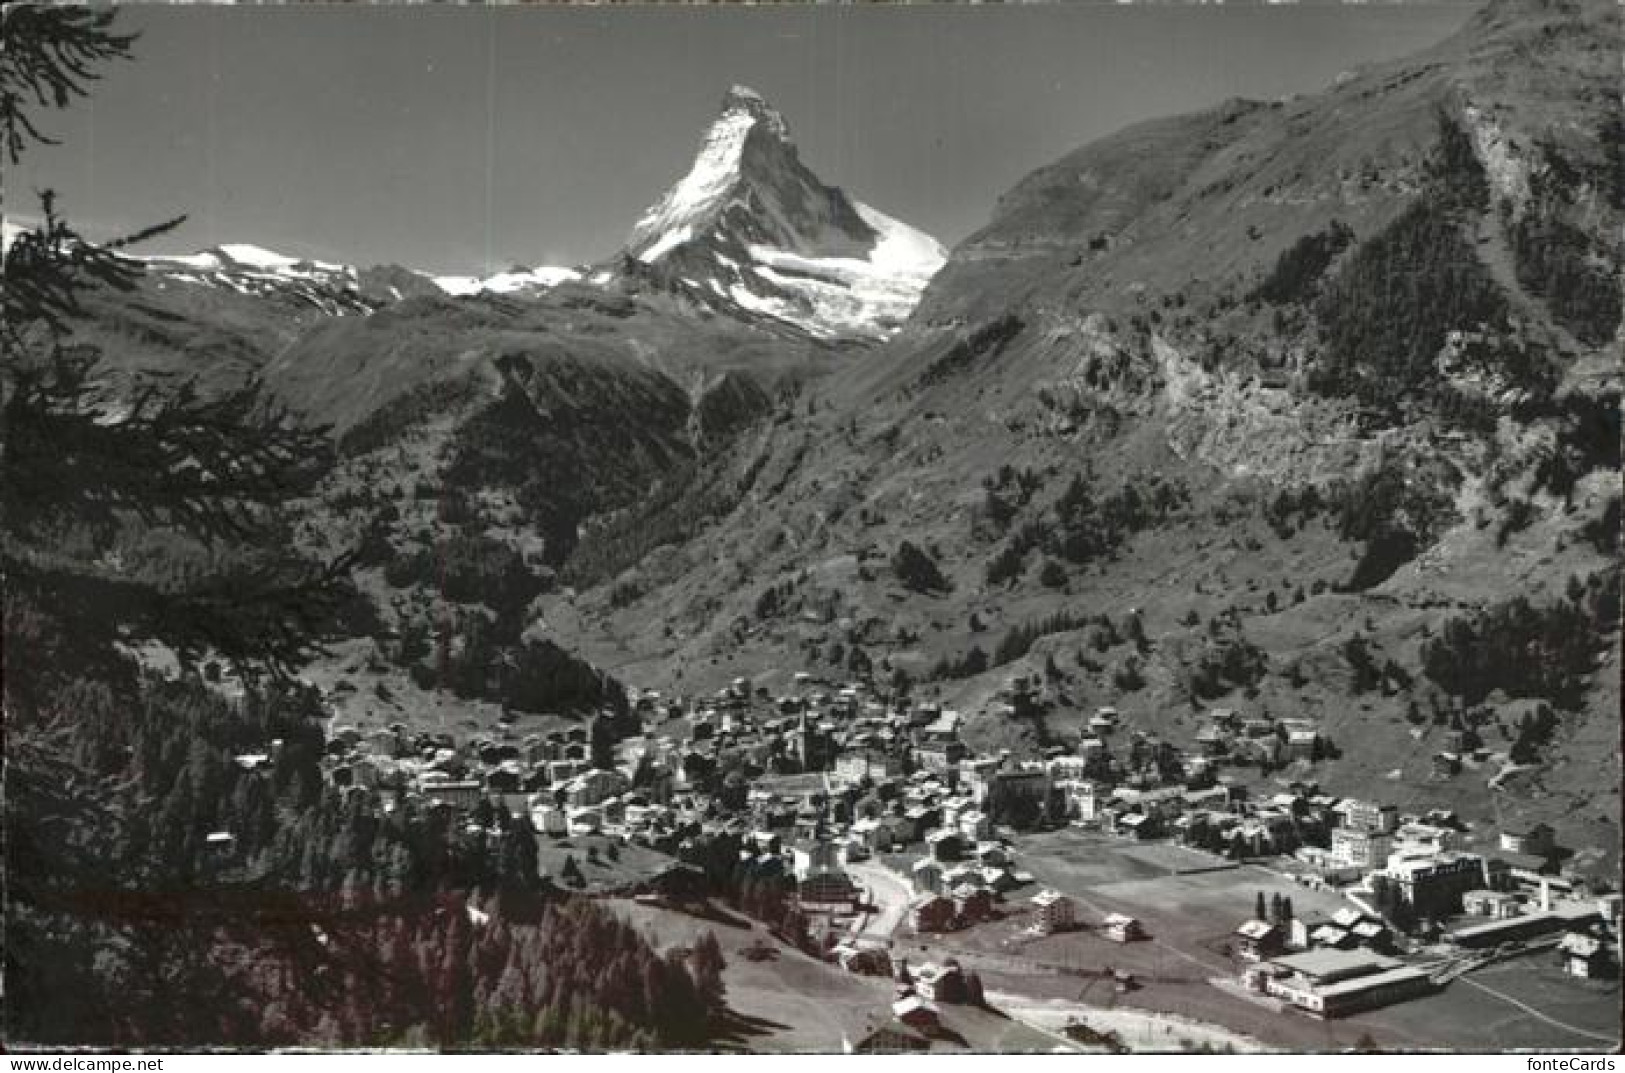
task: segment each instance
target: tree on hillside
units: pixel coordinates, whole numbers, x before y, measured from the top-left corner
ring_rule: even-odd
[[[140,265],[76,233],[46,193],[41,221],[6,249],[0,394],[5,600],[5,1039],[49,1046],[176,1049],[201,1042],[256,1049],[297,1045],[691,1049],[705,1042],[705,1010],[682,959],[658,955],[638,933],[590,901],[538,889],[535,838],[528,821],[488,807],[473,832],[443,809],[379,809],[362,795],[331,792],[323,774],[328,748],[317,691],[290,679],[351,597],[345,561],[320,567],[295,559],[284,502],[305,492],[324,465],[324,435],[295,425],[251,386],[222,395],[178,379],[103,380],[99,369],[119,362],[74,338],[80,313],[104,292],[120,299],[140,284]],[[45,139],[29,109],[61,106],[86,93],[98,61],[125,56],[132,38],[113,33],[111,9],[7,5],[0,62],[0,127],[11,164],[24,144]],[[228,702],[204,683],[209,674],[148,675],[126,651],[147,640],[180,654],[184,673],[213,659],[245,680],[242,697]],[[267,760],[248,772],[235,758],[272,741]],[[231,833],[226,850],[204,844],[215,829]]]
[[[147,714],[176,715],[184,699],[144,684],[126,646],[156,641],[193,669],[209,655],[231,664],[245,681],[278,687],[321,640],[351,597],[345,560],[321,567],[292,555],[281,505],[309,488],[328,457],[322,433],[298,427],[253,385],[211,395],[194,381],[133,374],[115,386],[100,374],[110,355],[76,335],[91,295],[134,291],[143,271],[122,249],[172,228],[178,220],[100,244],[76,231],[50,190],[41,192],[38,215],[3,251],[5,304],[0,320],[0,567],[6,579],[4,651],[30,656],[6,661],[6,830],[8,1035],[47,1039],[82,1004],[94,1008],[110,977],[105,959],[118,956],[134,975],[123,986],[160,1005],[190,995],[221,996],[219,973],[207,965],[207,947],[188,929],[124,929],[110,950],[106,924],[78,913],[83,889],[106,889],[110,857],[138,853],[147,883],[185,883],[191,876],[198,823],[219,796],[208,745],[193,734],[189,758],[162,808],[140,808],[125,785],[164,763],[164,722]],[[0,54],[0,137],[7,163],[17,165],[28,145],[52,142],[36,114],[86,97],[105,62],[128,58],[135,36],[114,31],[114,10],[67,6],[8,5]],[[122,756],[103,755],[102,739],[128,743]],[[118,552],[133,544],[148,552],[127,565]]]
[[[714,932],[708,930],[697,942],[690,956],[694,982],[708,1008],[715,1012],[725,1007],[725,986],[722,974],[726,964],[718,941]]]
[[[912,543],[904,539],[898,546],[891,559],[891,567],[898,578],[906,587],[914,591],[924,593],[946,591],[949,587],[948,582],[932,557]]]
[[[1040,569],[1039,579],[1041,584],[1049,588],[1063,588],[1067,582],[1067,575],[1064,567],[1054,559],[1046,558]]]
[[[580,888],[585,886],[586,880],[573,854],[567,856],[561,868],[560,875],[563,880],[572,887]]]
[[[972,971],[965,974],[965,1002],[970,1005],[977,1006],[985,1006],[986,1002],[984,986],[977,972]]]
[[[101,560],[116,538],[133,524],[203,546],[246,545],[281,548],[276,508],[311,485],[329,456],[324,434],[296,425],[254,385],[208,396],[191,380],[174,383],[139,377],[121,393],[109,392],[96,374],[104,353],[72,335],[87,295],[100,289],[127,293],[138,284],[143,269],[119,252],[127,245],[173,228],[179,219],[101,245],[84,238],[59,212],[54,192],[42,192],[39,223],[17,235],[4,255],[4,356],[0,363],[0,396],[3,400],[3,562],[12,599],[26,608],[46,605],[76,650],[43,653],[44,660],[84,655],[121,639],[159,639],[189,660],[209,650],[247,668],[284,674],[302,659],[333,615],[348,559],[323,567],[303,566],[285,554],[240,555],[189,586],[108,568]],[[30,141],[50,142],[30,116],[30,106],[61,107],[87,95],[100,61],[127,57],[134,37],[112,32],[112,11],[18,5],[6,11],[4,56],[0,63],[0,138],[13,165]]]

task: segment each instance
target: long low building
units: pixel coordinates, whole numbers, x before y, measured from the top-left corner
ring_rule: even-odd
[[[1317,950],[1276,958],[1247,971],[1243,979],[1253,988],[1324,1018],[1333,1018],[1414,998],[1437,988],[1426,969],[1403,964],[1395,959],[1363,951]]]
[[[1541,910],[1518,916],[1513,916],[1458,928],[1448,933],[1448,938],[1458,946],[1470,949],[1488,948],[1505,942],[1529,939],[1562,931],[1600,919],[1600,913],[1592,907],[1582,905],[1551,910]]]
[[[1318,994],[1321,1004],[1320,1015],[1327,1018],[1338,1017],[1411,999],[1434,991],[1437,987],[1425,969],[1403,965],[1385,971],[1341,981],[1322,987]]]

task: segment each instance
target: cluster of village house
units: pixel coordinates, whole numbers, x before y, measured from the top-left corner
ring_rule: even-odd
[[[897,970],[897,989],[890,1006],[873,1013],[863,1031],[847,1042],[846,1050],[859,1053],[882,1053],[927,1050],[939,1039],[952,1036],[952,1025],[945,1017],[944,1007],[958,1006],[977,1000],[966,973],[956,962],[943,964],[926,964],[911,968],[900,964]]]
[[[407,736],[399,726],[376,729],[331,728],[331,782],[462,811],[488,801],[529,817],[542,836],[604,835],[676,855],[691,836],[736,833],[754,857],[784,864],[807,911],[850,912],[863,897],[846,864],[878,854],[918,853],[906,875],[916,893],[907,920],[919,932],[943,931],[987,920],[1006,894],[1030,882],[995,831],[1073,823],[1135,840],[1165,839],[1233,857],[1278,857],[1306,882],[1347,890],[1367,911],[1324,921],[1248,921],[1235,934],[1237,953],[1254,963],[1247,985],[1326,1016],[1392,1000],[1428,986],[1429,975],[1393,959],[1393,935],[1375,903],[1408,907],[1407,919],[1440,922],[1465,914],[1480,921],[1455,928],[1448,937],[1467,950],[1559,934],[1564,963],[1576,976],[1614,972],[1619,897],[1588,898],[1556,870],[1551,828],[1502,832],[1500,852],[1486,856],[1460,848],[1461,825],[1442,813],[1401,818],[1396,805],[1332,797],[1301,781],[1267,798],[1252,799],[1240,780],[1220,774],[1226,765],[1317,760],[1326,745],[1312,724],[1215,710],[1201,723],[1192,751],[1127,728],[1115,709],[1098,709],[1076,749],[1054,748],[1037,760],[971,753],[960,736],[960,715],[928,703],[891,709],[861,685],[834,687],[799,674],[793,694],[774,698],[742,681],[697,702],[640,692],[632,705],[644,732],[602,742],[587,725],[524,738],[458,743],[445,736]],[[1031,900],[1035,929],[1057,932],[1075,924],[1075,907],[1066,894],[1045,890]],[[1140,922],[1121,915],[1098,923],[1107,936],[1128,942],[1141,934]],[[1034,684],[1017,677],[999,701],[1018,708]],[[859,967],[870,953],[845,943],[841,957]]]

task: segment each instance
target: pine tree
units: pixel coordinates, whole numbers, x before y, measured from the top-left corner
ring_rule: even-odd
[[[535,885],[538,874],[538,857],[535,831],[527,814],[511,818],[505,826],[498,847],[499,860],[498,871],[499,880],[506,888],[527,889]]]
[[[724,1007],[725,986],[722,974],[726,964],[718,941],[714,932],[708,930],[696,943],[690,958],[693,969],[693,978],[700,995],[710,1010],[717,1011]]]
[[[182,885],[197,855],[199,813],[182,814],[171,789],[190,795],[196,809],[219,810],[224,792],[213,757],[200,757],[199,766],[139,809],[122,797],[84,791],[117,770],[82,766],[98,736],[118,736],[135,756],[150,756],[156,730],[140,716],[147,691],[117,643],[160,642],[193,666],[208,652],[236,664],[248,676],[284,677],[319,641],[343,597],[344,563],[310,568],[288,556],[278,511],[282,502],[308,488],[327,456],[323,434],[298,427],[251,386],[211,396],[193,384],[133,376],[113,392],[97,377],[103,353],[73,334],[89,295],[132,291],[143,269],[121,250],[174,227],[176,221],[100,244],[84,238],[63,216],[54,192],[43,191],[38,221],[15,236],[4,251],[4,304],[0,322],[0,517],[0,571],[6,579],[3,650],[30,654],[6,665],[8,936],[8,1035],[39,1040],[54,1038],[49,1023],[67,1025],[71,1043],[85,1043],[108,1019],[100,1012],[73,1026],[79,1006],[119,1006],[103,989],[118,968],[83,961],[74,943],[108,939],[106,927],[79,919],[59,902],[57,892],[77,884],[101,889],[113,857],[152,844],[142,869],[147,878]],[[67,106],[88,95],[103,63],[128,58],[135,36],[114,31],[114,9],[8,4],[0,60],[0,139],[7,164],[17,165],[29,144],[52,143],[35,112]],[[145,964],[172,1008],[237,1021],[206,945],[191,928],[130,929],[118,933],[124,962]],[[164,548],[208,548],[208,569],[112,570],[105,554],[136,529]],[[104,687],[122,714],[118,725],[93,731],[61,703],[74,683]],[[174,1014],[122,1019],[156,1046]],[[157,831],[148,807],[172,820]]]
[[[1255,903],[1254,918],[1261,921],[1268,919],[1266,915],[1266,904],[1264,894],[1261,890],[1256,893]]]
[[[978,974],[973,971],[966,974],[965,979],[965,1000],[967,1004],[980,1007],[986,1005],[984,986]]]

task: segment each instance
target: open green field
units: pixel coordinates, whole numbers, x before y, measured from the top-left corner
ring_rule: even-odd
[[[1305,887],[1261,866],[1245,865],[1231,870],[1106,884],[1093,888],[1086,893],[1120,907],[1118,911],[1138,916],[1150,922],[1162,922],[1179,934],[1195,928],[1207,933],[1227,934],[1254,913],[1257,893],[1263,892],[1267,903],[1275,893],[1291,900],[1295,916],[1328,916],[1339,909],[1350,908],[1350,903],[1336,894]]]
[[[1437,1041],[1436,1046],[1467,1050],[1572,1049],[1591,1051],[1616,1049],[1622,1034],[1619,981],[1584,981],[1563,975],[1554,953],[1544,952],[1508,960],[1459,978],[1438,994],[1350,1018],[1350,1023],[1366,1023]]]
[[[1021,868],[1034,874],[1041,883],[1069,892],[1127,880],[1146,879],[1167,875],[1170,870],[1143,856],[1129,852],[1131,844],[1097,833],[1068,828],[1060,830],[1020,836],[1014,846]]]
[[[566,838],[537,837],[538,873],[551,877],[561,888],[574,889],[561,878],[566,862],[572,856],[585,882],[584,890],[589,893],[616,891],[658,875],[676,863],[673,857],[642,847],[620,843],[615,839],[602,835],[579,835]]]
[[[1033,874],[1040,884],[1060,890],[1079,900],[1085,923],[1095,923],[1107,913],[1118,912],[1142,919],[1153,937],[1207,943],[1224,937],[1252,914],[1258,892],[1268,900],[1276,892],[1291,899],[1296,916],[1328,915],[1350,904],[1334,894],[1311,889],[1257,865],[1234,865],[1216,856],[1172,845],[1132,843],[1094,832],[1068,829],[1022,838],[1016,848],[1022,867]]]

